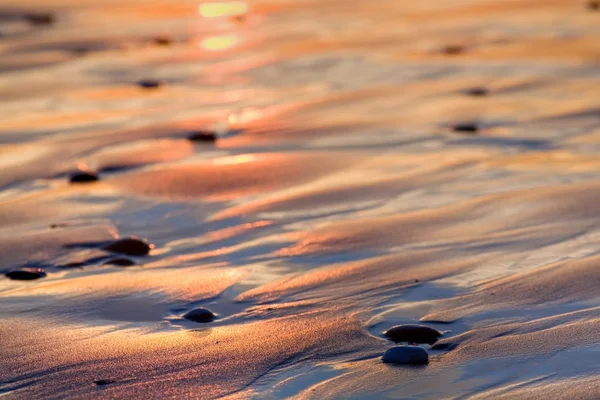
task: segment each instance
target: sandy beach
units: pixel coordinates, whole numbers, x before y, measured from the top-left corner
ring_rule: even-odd
[[[8,399],[376,399],[543,399],[596,400],[600,394],[600,3],[573,0],[388,0],[366,1],[332,0],[150,1],[2,0],[0,16],[0,397]],[[409,347],[421,361],[400,361]]]

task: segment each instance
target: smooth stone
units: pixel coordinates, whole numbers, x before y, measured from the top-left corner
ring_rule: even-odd
[[[163,85],[163,82],[159,80],[148,79],[144,79],[137,82],[138,86],[148,89],[153,89],[158,88]]]
[[[470,133],[477,133],[479,129],[477,125],[473,123],[460,123],[452,126],[453,132]]]
[[[587,4],[587,8],[590,10],[596,11],[600,10],[600,1],[595,1],[595,0],[593,1],[589,1]]]
[[[172,44],[172,40],[168,37],[164,36],[157,36],[151,40],[152,43],[159,46],[168,46]]]
[[[96,173],[84,171],[80,171],[80,172],[75,173],[70,176],[69,181],[72,183],[86,183],[95,182],[99,180],[99,178],[97,174]]]
[[[409,365],[422,365],[428,363],[428,354],[426,350],[417,346],[396,346],[387,350],[382,357],[382,361],[386,363]]]
[[[457,55],[461,54],[465,52],[465,48],[463,46],[457,45],[450,45],[443,48],[442,48],[441,52],[447,55]]]
[[[45,277],[47,272],[42,268],[35,268],[25,267],[20,269],[7,272],[5,276],[13,280],[34,280]]]
[[[122,266],[124,267],[129,266],[133,266],[137,264],[134,261],[127,258],[122,257],[119,257],[108,260],[102,265],[107,265]]]
[[[103,249],[112,252],[119,253],[132,256],[142,256],[147,255],[154,246],[150,244],[145,240],[134,236],[130,237],[117,240],[103,247]]]
[[[213,321],[217,316],[211,311],[205,308],[200,307],[192,310],[183,315],[183,318],[194,322],[201,323],[205,323]]]
[[[112,384],[117,382],[116,380],[106,379],[102,379],[100,380],[95,380],[93,381],[95,385],[102,386]]]
[[[34,25],[47,25],[51,24],[55,21],[55,17],[51,14],[47,13],[32,13],[24,15],[24,18],[29,22]]]
[[[442,333],[432,328],[422,325],[412,325],[397,325],[384,332],[384,335],[389,339],[395,342],[422,343],[431,344],[435,343],[442,334]]]
[[[188,140],[195,142],[215,142],[217,138],[217,136],[214,132],[208,131],[194,131],[196,132],[191,132],[188,136]]]
[[[465,94],[472,96],[485,96],[488,94],[488,90],[484,88],[472,88],[465,91]]]

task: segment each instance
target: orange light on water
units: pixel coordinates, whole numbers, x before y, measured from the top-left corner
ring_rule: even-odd
[[[224,157],[214,160],[213,163],[215,165],[236,165],[254,162],[259,158],[255,155],[251,154],[246,154],[244,155],[240,155]]]
[[[231,2],[214,2],[204,3],[199,6],[198,9],[200,15],[205,18],[211,18],[226,17],[237,16],[245,14],[248,10],[248,6],[246,2],[240,1],[233,1]]]
[[[222,51],[230,49],[237,45],[240,39],[237,35],[233,35],[222,35],[206,37],[199,42],[199,46],[204,49],[208,51]]]

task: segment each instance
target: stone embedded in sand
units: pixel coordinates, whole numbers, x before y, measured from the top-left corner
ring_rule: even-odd
[[[204,142],[211,143],[216,141],[217,137],[216,133],[209,131],[193,131],[195,132],[191,132],[188,136],[188,140],[195,142]]]
[[[154,246],[155,245],[150,244],[145,240],[134,236],[127,238],[119,239],[103,247],[103,249],[112,252],[124,254],[132,256],[142,256],[147,255]]]
[[[463,46],[457,45],[450,45],[441,49],[441,53],[448,55],[457,55],[461,54],[465,52],[465,48]]]
[[[103,379],[99,380],[94,380],[94,384],[99,385],[97,386],[102,386],[112,384],[117,382],[116,380],[106,379]]]
[[[69,181],[72,183],[88,183],[98,181],[99,179],[98,175],[96,173],[85,171],[80,171],[75,173],[70,176]]]
[[[213,321],[217,316],[211,311],[205,308],[200,307],[190,311],[183,315],[183,319],[184,318],[191,321],[199,323],[205,323]]]
[[[409,365],[420,365],[428,363],[428,354],[426,350],[417,346],[396,346],[387,350],[382,357],[382,361],[386,363]]]
[[[587,8],[590,10],[596,11],[600,10],[600,1],[594,0],[587,2]]]
[[[109,260],[103,263],[105,264],[102,265],[107,265],[122,266],[124,267],[129,266],[133,266],[137,264],[134,261],[124,257],[118,257]]]
[[[163,85],[163,82],[159,80],[151,79],[144,79],[137,82],[138,86],[148,89],[154,89],[158,88]]]
[[[454,132],[469,133],[477,133],[479,129],[477,125],[474,123],[460,123],[458,124],[452,125],[452,129]]]
[[[477,87],[466,90],[464,93],[471,96],[485,96],[488,94],[488,90],[484,88],[478,87]]]
[[[172,42],[172,41],[169,37],[163,36],[157,36],[151,40],[152,43],[159,46],[169,46]]]
[[[47,25],[52,24],[55,20],[55,16],[49,13],[30,13],[24,15],[24,19],[34,25]]]
[[[46,276],[46,271],[42,268],[36,268],[24,267],[17,270],[10,271],[5,274],[6,277],[13,280],[35,280]]]
[[[435,343],[442,334],[442,333],[432,328],[422,325],[397,325],[384,332],[384,335],[389,339],[395,342],[420,343],[432,344]]]

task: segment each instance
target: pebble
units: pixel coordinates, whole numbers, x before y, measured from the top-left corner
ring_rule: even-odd
[[[98,175],[96,173],[85,171],[80,171],[75,173],[70,176],[69,181],[72,183],[88,183],[98,181],[99,179]]]
[[[188,136],[188,140],[195,142],[215,142],[217,138],[217,136],[214,132],[208,131],[197,131],[190,133]]]
[[[600,10],[600,1],[592,0],[594,1],[589,1],[587,4],[587,8],[590,10],[596,11]]]
[[[435,343],[442,334],[441,332],[427,326],[421,325],[397,325],[384,332],[384,335],[389,339],[395,342],[422,343],[431,344]]]
[[[106,379],[102,379],[100,380],[95,380],[93,381],[95,385],[102,386],[112,384],[117,382],[116,380]]]
[[[460,123],[458,124],[452,125],[452,129],[454,132],[469,133],[477,133],[479,129],[477,125],[473,123]]]
[[[52,14],[48,13],[32,13],[24,15],[25,20],[29,22],[34,25],[48,25],[54,23],[55,19],[55,18]]]
[[[463,46],[457,45],[450,45],[443,48],[442,48],[441,52],[448,55],[458,55],[464,53],[465,49]]]
[[[396,346],[387,350],[382,357],[382,361],[386,363],[409,365],[420,365],[428,363],[428,354],[426,350],[417,346]]]
[[[154,248],[155,245],[149,244],[146,240],[133,236],[127,238],[119,239],[103,247],[103,249],[112,252],[119,253],[132,256],[143,256],[148,254],[150,250]]]
[[[217,316],[211,311],[205,308],[200,307],[190,311],[183,315],[183,319],[184,318],[191,321],[199,323],[205,323],[213,321]]]
[[[108,260],[102,265],[109,265],[122,266],[124,267],[137,265],[134,261],[127,258],[122,257],[119,257]]]
[[[472,88],[465,91],[464,93],[471,96],[485,96],[488,94],[488,90],[484,88],[478,87],[474,88]]]
[[[164,36],[157,36],[151,40],[152,43],[159,46],[168,46],[172,44],[172,40],[168,37]]]
[[[163,85],[163,82],[159,80],[149,79],[144,79],[137,82],[138,86],[148,89],[154,89],[158,88]]]
[[[40,268],[25,267],[17,270],[10,271],[4,274],[7,278],[14,280],[33,280],[45,277],[46,273],[44,269]]]

